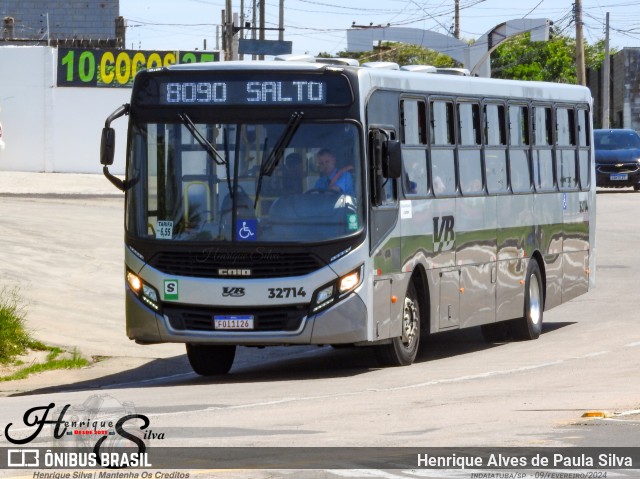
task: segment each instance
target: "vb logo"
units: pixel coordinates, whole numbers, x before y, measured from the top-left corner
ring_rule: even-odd
[[[245,295],[245,288],[239,287],[223,287],[222,297],[241,297]]]
[[[455,239],[454,224],[454,217],[452,216],[433,217],[433,234],[434,252],[442,252],[450,250],[453,248]]]

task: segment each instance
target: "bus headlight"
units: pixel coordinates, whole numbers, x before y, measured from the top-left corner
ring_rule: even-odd
[[[361,280],[361,272],[362,266],[360,268],[344,276],[340,279],[339,286],[339,290],[340,294],[351,291],[360,284]]]
[[[330,306],[358,287],[362,281],[363,265],[341,277],[317,289],[314,293],[312,303],[312,312],[315,313]]]
[[[159,311],[160,307],[158,291],[152,286],[144,282],[141,278],[131,271],[127,271],[126,277],[127,283],[136,296],[144,302],[148,306],[154,310]]]
[[[140,293],[141,290],[143,286],[142,280],[136,275],[128,270],[127,275],[127,282],[130,287],[134,292],[139,293]]]

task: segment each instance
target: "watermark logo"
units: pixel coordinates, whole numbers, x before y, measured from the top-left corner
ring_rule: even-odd
[[[40,451],[36,449],[9,449],[7,453],[8,454],[7,463],[9,467],[23,468],[38,467],[40,466],[40,459],[39,455]]]
[[[37,448],[16,448],[8,449],[7,466],[16,468],[69,466],[100,467],[122,467],[148,465],[146,453],[148,439],[164,439],[164,433],[155,433],[149,428],[151,420],[145,415],[136,413],[132,403],[122,403],[107,395],[93,395],[79,405],[66,404],[58,408],[54,403],[27,409],[22,418],[22,423],[10,422],[4,429],[4,435],[10,444],[21,445],[32,443],[42,436],[51,435],[51,447],[44,451]],[[62,445],[66,451],[58,453],[51,451]],[[93,451],[89,453],[76,452],[81,450]]]

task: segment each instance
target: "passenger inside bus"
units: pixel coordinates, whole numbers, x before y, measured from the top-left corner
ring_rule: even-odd
[[[319,150],[316,156],[318,170],[321,176],[316,182],[312,191],[318,191],[331,190],[344,193],[348,195],[354,195],[354,186],[352,176],[350,172],[354,167],[348,166],[338,169],[336,165],[336,158],[332,151],[326,148]]]

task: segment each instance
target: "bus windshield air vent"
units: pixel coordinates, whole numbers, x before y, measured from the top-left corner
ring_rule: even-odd
[[[382,69],[397,70],[400,68],[398,64],[393,62],[385,62],[379,61],[381,62],[368,62],[364,63],[360,66],[363,66],[361,67]]]
[[[274,60],[278,61],[301,62],[315,63],[316,60],[314,56],[305,54],[285,54],[279,55],[274,57]]]
[[[315,60],[317,63],[334,65],[351,66],[356,66],[356,67],[360,65],[358,60],[350,58],[316,58]]]
[[[442,74],[452,75],[463,76],[471,76],[470,72],[468,69],[462,68],[437,68],[437,73]]]
[[[400,66],[400,70],[407,71],[422,73],[437,73],[437,68],[433,66],[429,65],[405,65],[401,67]]]

